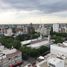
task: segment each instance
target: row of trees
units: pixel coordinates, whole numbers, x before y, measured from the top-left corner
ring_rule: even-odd
[[[24,46],[20,48],[20,50],[21,50],[23,55],[21,56],[25,59],[27,59],[29,57],[36,58],[41,55],[42,55],[47,51],[49,51],[49,48],[45,46],[41,46],[41,47],[37,49],[28,47],[27,47]]]
[[[64,33],[54,32],[50,35],[62,36],[63,37],[67,37],[67,33]]]

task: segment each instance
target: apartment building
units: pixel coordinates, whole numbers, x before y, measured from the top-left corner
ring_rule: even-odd
[[[58,32],[63,33],[67,33],[67,24],[63,24],[55,23],[57,24],[53,24],[53,32]]]

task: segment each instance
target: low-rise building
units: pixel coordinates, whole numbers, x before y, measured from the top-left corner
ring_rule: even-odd
[[[19,63],[23,62],[22,61],[22,53],[19,51],[13,48],[14,49],[8,49],[1,45],[0,46],[0,67],[9,67],[11,65],[16,65],[17,64],[17,66],[19,65],[16,63],[20,62]]]
[[[57,44],[54,44],[50,46],[50,52],[55,55],[63,57],[61,56],[63,56],[67,57],[67,41],[65,41],[65,42]]]
[[[57,58],[50,58],[47,62],[48,67],[64,67],[64,60]]]

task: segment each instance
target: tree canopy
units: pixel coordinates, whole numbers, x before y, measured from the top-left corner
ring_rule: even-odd
[[[19,40],[15,40],[14,38],[8,37],[3,36],[3,37],[0,38],[0,42],[3,43],[1,44],[8,48],[12,48],[13,47],[17,49],[19,49],[21,45]]]

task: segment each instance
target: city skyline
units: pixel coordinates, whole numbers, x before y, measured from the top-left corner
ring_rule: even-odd
[[[67,12],[67,6],[66,8],[67,4],[66,5],[67,1],[65,0],[55,0],[57,1],[53,0],[55,1],[51,0],[15,0],[17,1],[11,0],[0,0],[0,24],[22,24],[37,23],[66,23],[67,21],[67,14],[66,16]]]

